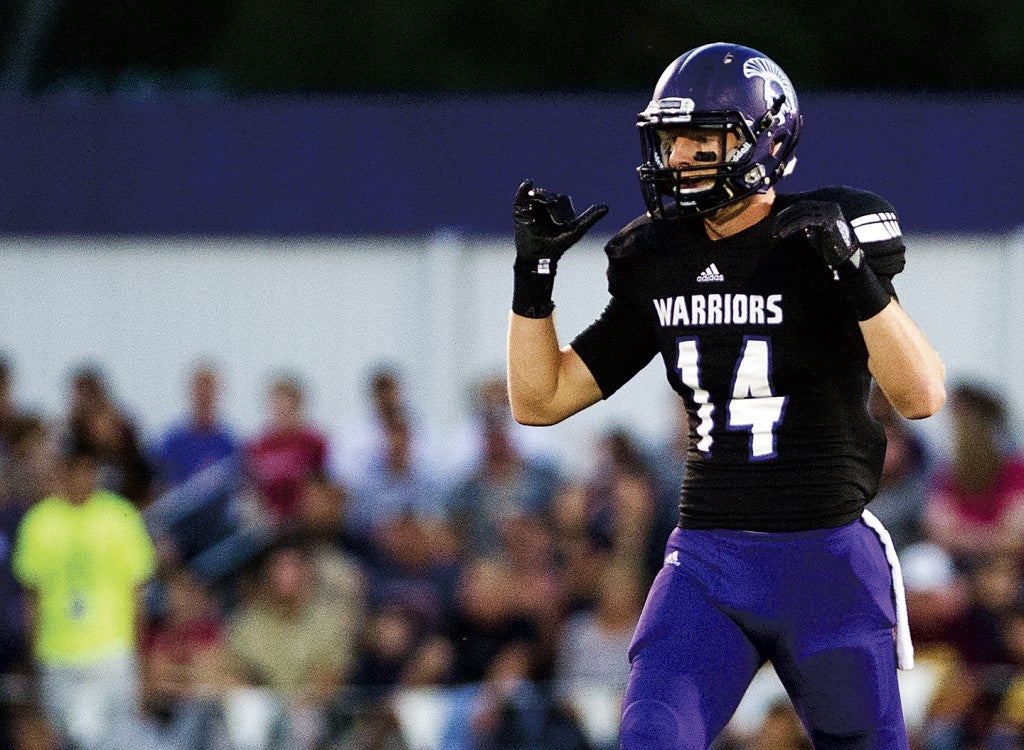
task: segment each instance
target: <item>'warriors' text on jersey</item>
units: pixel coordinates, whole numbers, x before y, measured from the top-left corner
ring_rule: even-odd
[[[870,382],[866,349],[854,314],[825,262],[802,240],[778,241],[773,235],[776,213],[802,199],[838,202],[878,279],[895,296],[890,279],[904,268],[904,249],[893,207],[872,193],[836,187],[795,195],[777,195],[770,217],[733,236],[710,241],[700,219],[677,221],[639,217],[608,242],[610,301],[602,316],[571,342],[607,398],[661,352],[671,386],[685,399],[690,419],[690,441],[681,495],[680,525],[689,528],[726,528],[779,532],[836,526],[854,521],[877,490],[885,444],[881,427],[868,415],[865,402]]]

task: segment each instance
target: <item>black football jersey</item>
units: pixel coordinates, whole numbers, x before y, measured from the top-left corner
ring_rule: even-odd
[[[866,349],[854,312],[827,265],[803,237],[782,241],[772,237],[776,213],[802,198],[838,202],[882,284],[895,296],[890,279],[904,267],[904,248],[893,207],[875,195],[839,186],[800,194],[778,194],[768,218],[729,238],[710,241],[700,219],[684,220],[637,218],[607,243],[610,302],[600,318],[573,340],[572,346],[590,370],[606,399],[660,353],[672,388],[686,401],[690,425],[689,446],[681,494],[681,527],[787,531],[838,526],[856,519],[877,490],[885,446],[883,430],[865,409],[870,380]]]

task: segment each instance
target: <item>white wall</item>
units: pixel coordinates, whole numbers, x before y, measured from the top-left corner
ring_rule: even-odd
[[[116,395],[149,434],[166,425],[183,408],[185,376],[194,360],[213,359],[225,373],[225,416],[244,433],[255,428],[262,418],[263,390],[268,377],[281,369],[302,374],[311,388],[311,412],[326,428],[342,428],[362,411],[365,371],[382,360],[399,364],[405,374],[415,409],[440,426],[454,425],[465,415],[471,385],[479,376],[503,372],[512,257],[510,243],[443,235],[421,240],[314,241],[137,239],[86,240],[9,238],[0,240],[0,349],[15,360],[18,398],[55,417],[64,405],[68,371],[86,361],[97,363],[109,374]],[[1024,237],[1011,238],[911,238],[907,272],[896,280],[902,302],[940,350],[952,377],[974,377],[1002,387],[1019,415],[1024,411],[1024,311]],[[581,462],[594,432],[613,422],[627,423],[653,437],[666,429],[670,396],[659,359],[612,399],[543,433],[572,464]],[[566,341],[601,311],[607,297],[600,237],[574,248],[561,262],[556,291],[558,330]],[[921,425],[935,441],[943,439],[941,418]]]

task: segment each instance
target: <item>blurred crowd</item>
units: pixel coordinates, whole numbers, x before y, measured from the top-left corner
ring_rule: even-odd
[[[266,423],[252,435],[240,435],[218,412],[220,382],[215,366],[196,366],[180,418],[160,434],[142,435],[100,368],[71,372],[66,403],[57,421],[27,412],[13,399],[14,362],[0,359],[0,747],[43,750],[370,750],[610,750],[617,747],[618,710],[628,671],[626,652],[648,585],[662,565],[663,545],[675,521],[689,423],[680,407],[669,439],[653,444],[619,428],[600,435],[592,470],[568,473],[533,429],[513,423],[500,377],[479,383],[470,422],[443,434],[410,410],[401,373],[384,365],[366,376],[366,413],[346,424],[329,426],[308,412],[303,382],[288,375],[269,380],[265,396]],[[1024,746],[1024,464],[1010,443],[1009,416],[998,393],[964,382],[949,393],[949,455],[939,455],[874,392],[869,405],[889,436],[880,490],[870,508],[886,525],[900,551],[919,666],[903,684],[915,750],[1002,750]],[[718,742],[723,750],[781,750],[810,747],[785,697],[745,713]]]

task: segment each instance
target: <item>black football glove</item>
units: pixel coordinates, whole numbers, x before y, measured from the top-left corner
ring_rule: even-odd
[[[802,238],[810,244],[835,274],[853,307],[858,319],[862,321],[872,317],[887,306],[891,298],[868,264],[864,263],[864,253],[857,241],[838,204],[824,201],[805,200],[794,203],[779,213],[776,220],[775,233],[780,240],[789,241],[795,238]]]
[[[518,261],[541,265],[541,261],[548,261],[548,265],[556,265],[558,260],[565,251],[579,240],[594,224],[606,215],[609,208],[605,205],[592,205],[580,215],[576,216],[570,195],[550,192],[532,186],[532,179],[521,184],[516,194],[514,205],[515,241]],[[537,268],[536,273],[548,273]]]
[[[839,205],[831,202],[806,200],[795,203],[778,214],[775,232],[780,239],[787,240],[801,234],[816,250],[832,269],[838,270],[848,262],[858,269],[863,261],[863,251],[857,243]]]
[[[516,259],[514,264],[515,280],[512,309],[515,313],[526,317],[541,318],[549,316],[554,306],[551,297],[558,259],[598,221],[608,213],[608,206],[601,204],[591,206],[577,216],[568,194],[553,193],[534,187],[531,179],[521,184],[515,196],[513,213]]]

